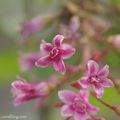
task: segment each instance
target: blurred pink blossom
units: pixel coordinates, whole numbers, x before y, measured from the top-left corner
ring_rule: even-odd
[[[14,106],[18,106],[30,100],[34,99],[38,100],[38,99],[42,101],[44,101],[45,98],[46,100],[47,95],[48,97],[49,91],[48,86],[46,82],[36,83],[38,84],[32,84],[28,83],[25,81],[18,79],[20,80],[17,80],[12,83],[12,87],[11,91],[15,97],[14,104]]]
[[[40,16],[36,17],[30,20],[23,23],[21,27],[21,31],[20,31],[24,39],[25,38],[26,39],[28,37],[33,33],[37,32],[44,28],[45,24],[45,22],[43,18],[44,17],[38,17]]]
[[[19,62],[21,72],[22,71],[27,71],[33,68],[35,65],[36,60],[42,55],[39,53],[26,53],[28,54],[23,54],[20,58],[18,62]]]
[[[66,70],[63,60],[63,59],[67,59],[71,57],[75,52],[75,49],[71,46],[67,44],[62,44],[62,42],[64,38],[64,36],[60,35],[56,35],[53,39],[53,40],[52,44],[48,43],[44,41],[43,40],[40,46],[41,53],[44,54],[44,55],[37,60],[35,64],[37,67],[41,67],[44,68],[50,66],[48,65],[53,65],[54,69],[62,74],[65,74]]]
[[[88,102],[88,98],[89,94],[86,92],[81,90],[79,93],[76,93],[72,91],[66,90],[61,90],[63,91],[59,91],[58,95],[60,100],[62,101],[64,105],[61,108],[61,116],[65,117],[66,118],[73,118],[75,120],[87,120],[87,115],[92,116],[93,116],[98,112],[98,108],[93,106]]]
[[[80,38],[80,33],[78,32],[80,25],[80,23],[78,17],[75,16],[71,18],[68,26],[62,25],[61,24],[61,29],[60,30],[62,34],[64,34],[66,39],[68,40],[72,40],[72,42],[74,42]]]

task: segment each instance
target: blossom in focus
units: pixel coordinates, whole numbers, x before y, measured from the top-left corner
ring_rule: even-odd
[[[95,61],[91,60],[89,60],[87,64],[87,68],[86,73],[80,80],[79,82],[80,86],[81,86],[86,89],[87,89],[92,86],[94,89],[97,97],[102,97],[102,96],[104,93],[103,87],[113,87],[113,84],[111,80],[107,78],[109,74],[109,67],[110,66],[106,65],[100,70],[99,71],[99,66]]]
[[[61,74],[65,74],[66,70],[65,65],[63,61],[64,59],[68,59],[69,58],[75,53],[75,49],[71,46],[67,44],[62,44],[62,42],[64,38],[64,36],[60,35],[56,35],[53,39],[52,44],[50,43],[48,43],[44,41],[43,40],[40,46],[40,50],[42,54],[45,54],[37,60],[35,64],[37,67],[41,67],[44,68],[50,66],[48,65],[52,65],[56,71],[60,72]]]
[[[27,71],[31,69],[35,66],[35,61],[42,55],[39,53],[26,53],[28,54],[23,54],[20,58],[18,62],[20,66],[20,70],[23,71]]]
[[[89,94],[86,92],[81,90],[79,93],[76,93],[72,91],[66,90],[62,90],[61,92],[60,90],[58,94],[59,98],[63,104],[63,106],[61,108],[61,116],[67,118],[73,118],[75,120],[87,120],[87,116],[93,116],[98,112],[98,108],[93,106],[89,103],[88,98]]]
[[[20,30],[21,34],[23,37],[24,38],[26,39],[28,37],[33,33],[37,32],[44,28],[45,24],[44,19],[41,17],[36,17],[28,21],[25,21],[22,25]]]
[[[38,99],[42,101],[48,96],[49,92],[48,86],[46,82],[43,82],[35,84],[31,84],[26,82],[26,81],[21,80],[17,80],[13,82],[12,85],[11,91],[15,97],[14,104],[14,106],[18,106],[24,103],[33,99],[39,100]]]

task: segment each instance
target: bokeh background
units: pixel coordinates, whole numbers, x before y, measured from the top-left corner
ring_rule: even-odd
[[[17,31],[17,27],[23,20],[28,19],[41,14],[50,14],[60,8],[62,2],[59,0],[0,0],[0,116],[8,116],[10,115],[21,116],[23,115],[28,117],[26,118],[22,118],[22,120],[39,120],[40,116],[41,116],[39,111],[32,106],[34,106],[34,102],[32,101],[22,106],[15,108],[13,107],[12,102],[12,96],[10,93],[10,86],[11,82],[15,80],[16,76],[20,74],[19,70],[19,66],[17,62],[18,57],[17,50],[16,42],[18,41],[19,35]],[[105,59],[106,63],[110,65],[111,73],[115,75],[120,77],[120,55],[116,54],[111,48],[110,52],[111,51],[107,58]],[[105,94],[104,100],[108,101],[111,104],[116,105],[120,105],[120,98],[115,90],[116,89],[106,89]],[[114,113],[105,107],[104,107],[94,99],[91,99],[91,102],[96,105],[100,106],[101,110],[99,114],[101,115],[99,116],[104,116],[108,120],[120,120]],[[49,120],[62,120],[62,119],[59,115],[59,114],[58,110],[54,110],[54,108],[49,108],[51,109],[47,111],[51,113]],[[103,1],[109,2],[119,9],[120,11],[120,0],[105,0]],[[116,33],[120,33],[120,24],[119,22],[117,28],[112,32]],[[9,119],[5,117],[4,120],[8,120]],[[13,118],[8,118],[11,120],[13,120]],[[0,118],[0,120],[2,120],[3,118]],[[48,34],[48,30],[46,34]],[[42,36],[44,36],[43,33]],[[55,28],[50,28],[53,29]]]

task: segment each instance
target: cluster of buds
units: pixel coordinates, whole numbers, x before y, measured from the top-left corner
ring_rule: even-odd
[[[89,97],[92,96],[104,105],[112,110],[119,115],[120,111],[119,107],[112,106],[102,100],[102,96],[104,95],[104,87],[110,88],[117,87],[116,91],[119,87],[109,74],[109,65],[105,65],[101,70],[100,67],[102,61],[109,51],[107,48],[103,51],[99,50],[98,47],[99,43],[110,43],[113,47],[120,51],[120,35],[106,37],[102,35],[109,30],[111,24],[108,23],[105,28],[106,21],[100,19],[93,14],[89,14],[88,10],[92,11],[92,8],[88,6],[84,6],[89,2],[80,0],[81,6],[78,6],[76,2],[72,2],[72,0],[64,2],[66,3],[64,7],[66,11],[56,15],[43,17],[36,17],[29,21],[22,24],[20,32],[23,39],[25,40],[29,38],[32,34],[43,30],[44,28],[48,27],[49,23],[53,24],[55,18],[59,28],[52,40],[50,41],[41,40],[40,47],[40,51],[34,52],[30,52],[22,54],[18,62],[20,66],[20,71],[24,72],[32,70],[35,72],[33,68],[37,67],[38,69],[52,67],[54,72],[49,79],[36,83],[36,82],[29,83],[22,78],[17,78],[17,80],[13,81],[11,91],[15,98],[14,102],[14,106],[18,106],[27,102],[34,99],[40,106],[44,106],[44,102],[48,102],[48,97],[52,94],[53,90],[58,92],[58,97],[61,101],[55,106],[60,109],[61,116],[67,120],[106,120],[102,117],[95,116],[100,109],[97,107],[92,105],[89,101]],[[77,93],[73,90],[64,89],[66,90],[58,90],[62,87],[67,83],[69,83],[70,87],[77,89]],[[72,65],[64,62],[65,59],[69,59],[75,55],[75,61]],[[66,13],[70,15],[66,16],[67,24],[63,23],[63,17]],[[36,81],[36,75],[34,78],[30,78],[34,81]],[[83,14],[79,14],[80,11]],[[107,41],[104,41],[105,37]]]

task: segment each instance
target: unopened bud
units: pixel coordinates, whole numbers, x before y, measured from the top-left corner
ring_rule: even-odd
[[[81,89],[83,87],[81,86],[80,85],[78,82],[72,82],[70,85],[75,88],[77,89]]]

